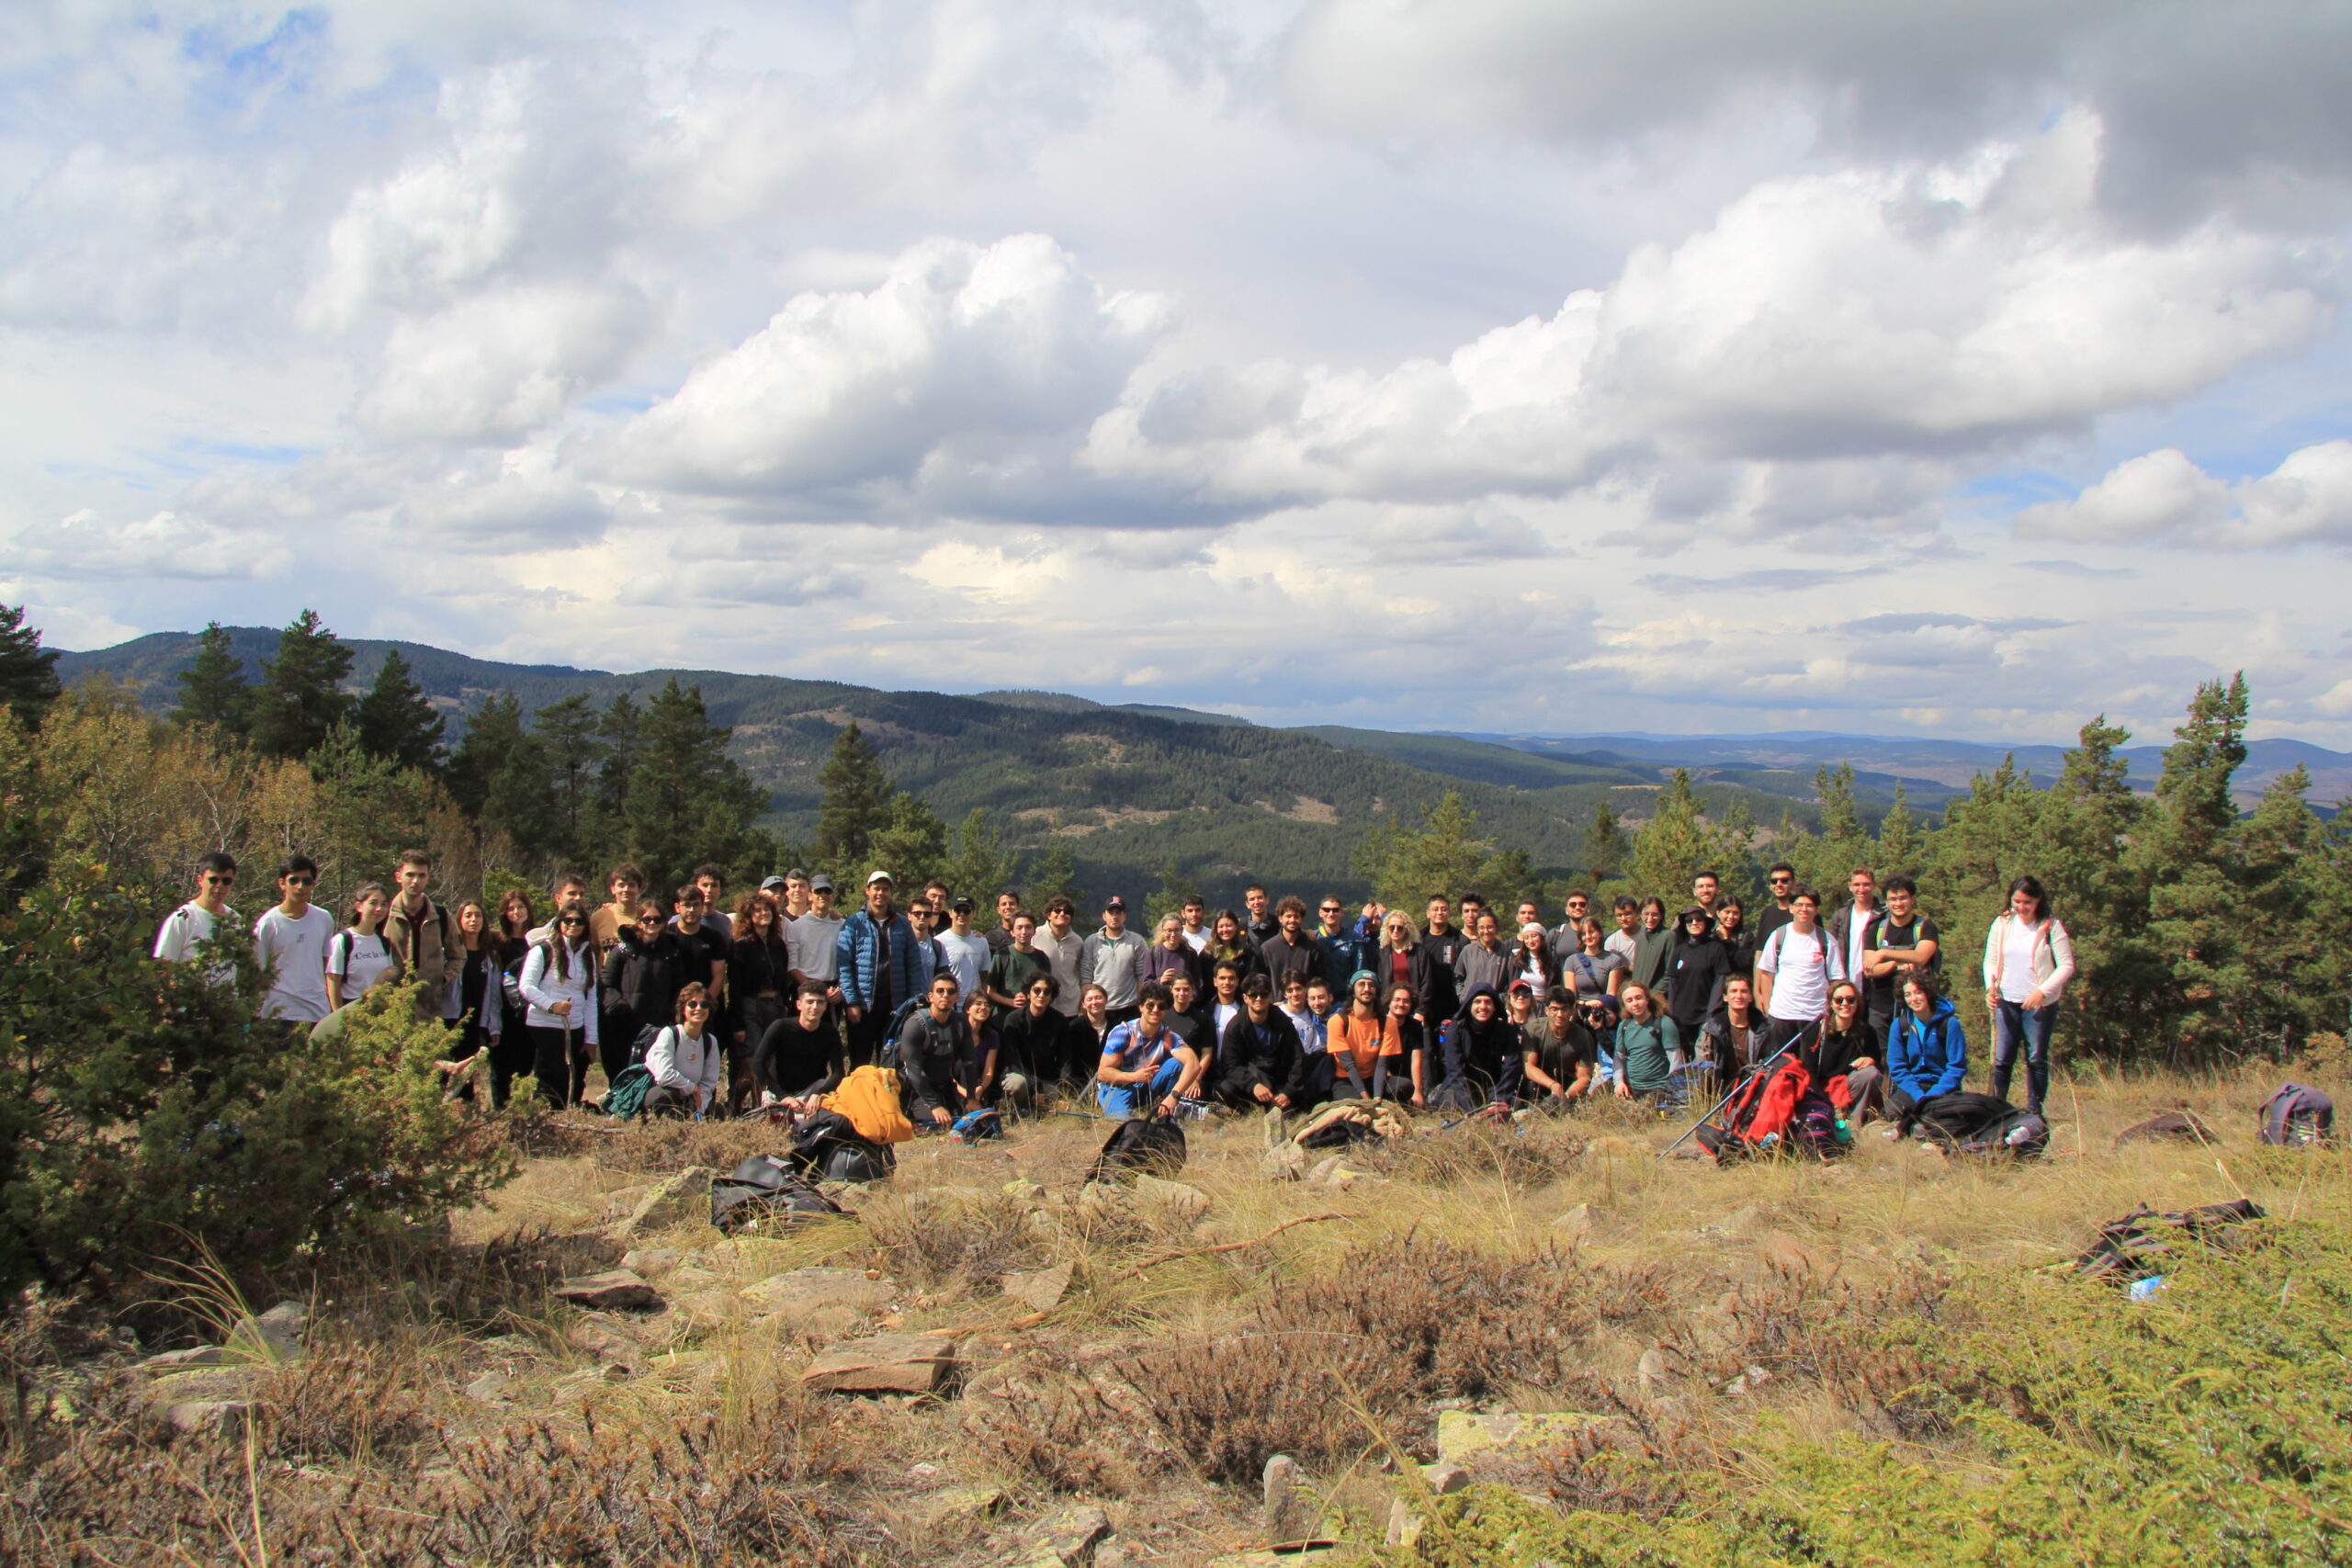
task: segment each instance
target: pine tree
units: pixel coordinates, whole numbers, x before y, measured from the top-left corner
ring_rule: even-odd
[[[1909,807],[1904,783],[1897,779],[1893,806],[1880,822],[1877,836],[1875,860],[1883,874],[1916,874],[1924,840],[1917,819]]]
[[[841,732],[819,778],[824,794],[818,833],[819,858],[842,865],[861,864],[874,857],[874,836],[891,821],[892,798],[898,789],[881,766],[878,754],[854,720]],[[894,878],[903,874],[892,867]]]
[[[2070,987],[2065,1026],[2074,1043],[2117,1057],[2165,1032],[2155,1020],[2171,1006],[2171,970],[2141,938],[2148,919],[2149,877],[2132,847],[2147,821],[2149,802],[2131,790],[2120,749],[2131,738],[2129,730],[2107,724],[2104,715],[2083,726],[2052,788],[2040,798],[2033,826],[2010,874],[2029,871],[2042,880],[2074,940],[2079,978]],[[1968,914],[1989,922],[2007,900],[2006,880]]]
[[[171,717],[181,726],[206,725],[229,734],[243,734],[250,721],[253,693],[243,674],[243,661],[233,654],[229,635],[216,620],[199,636],[197,654],[190,667],[175,676],[182,691]]]
[[[1425,815],[1422,829],[1415,833],[1392,821],[1380,824],[1366,836],[1354,859],[1358,870],[1371,882],[1374,897],[1387,906],[1418,908],[1433,895],[1457,896],[1465,891],[1487,891],[1477,882],[1495,853],[1494,840],[1476,836],[1477,814],[1465,807],[1459,793],[1449,790]]]
[[[1157,924],[1164,915],[1180,913],[1185,898],[1198,896],[1198,886],[1172,858],[1162,864],[1159,874],[1159,887],[1146,902],[1145,918],[1147,940],[1156,940]]]
[[[341,682],[349,672],[353,656],[314,612],[306,608],[280,635],[277,658],[265,663],[263,683],[254,699],[250,736],[266,754],[292,759],[304,757],[318,748],[351,708],[352,699],[341,690]]]
[[[628,846],[659,887],[682,884],[694,864],[707,859],[732,869],[748,863],[753,849],[752,825],[766,799],[727,752],[731,728],[710,725],[699,686],[682,688],[673,675],[648,705],[638,727],[638,746],[623,811]]]
[[[890,797],[886,822],[870,835],[867,858],[860,863],[864,872],[878,870],[888,872],[899,890],[918,889],[923,882],[948,871],[947,829],[943,819],[921,796],[899,791]]]
[[[610,749],[601,734],[603,720],[591,707],[584,692],[540,709],[533,720],[533,739],[544,761],[554,837],[564,857],[579,864],[589,861],[597,848],[597,803],[601,767]]]
[[[1072,860],[1065,841],[1055,838],[1032,866],[1028,877],[1029,887],[1026,907],[1042,920],[1046,905],[1055,897],[1067,897],[1083,909],[1084,903]]]
[[[981,929],[992,929],[996,923],[994,896],[999,889],[1013,885],[1017,867],[1017,856],[1004,847],[1001,838],[989,824],[983,812],[975,807],[959,824],[945,875],[952,889],[972,897],[977,903],[976,924]]]
[[[38,729],[48,710],[62,692],[55,669],[60,652],[42,649],[40,629],[24,625],[25,607],[0,605],[0,702],[28,729]]]
[[[2242,1051],[2256,1043],[2240,1037],[2252,1023],[2243,993],[2248,965],[2261,957],[2244,952],[2245,928],[2233,780],[2246,753],[2243,737],[2250,705],[2242,672],[2226,686],[2218,681],[2200,683],[2165,758],[2148,831],[2134,843],[2136,857],[2149,873],[2149,919],[2144,939],[2176,990],[2169,1010],[2167,1053],[2176,1063],[2198,1059],[2220,1051]]]
[[[1610,881],[1620,874],[1626,860],[1628,844],[1618,816],[1608,800],[1603,798],[1586,833],[1584,848],[1588,876],[1595,886]]]
[[[605,759],[599,772],[596,796],[600,811],[616,828],[621,822],[630,783],[641,747],[642,713],[628,692],[617,693],[598,722],[598,736],[605,747]]]
[[[354,709],[353,719],[361,744],[369,753],[400,766],[432,771],[439,764],[446,723],[415,681],[406,660],[395,647],[387,650],[371,688]]]
[[[1702,804],[1695,794],[1688,769],[1677,768],[1657,799],[1651,818],[1634,834],[1632,853],[1633,880],[1637,888],[1670,898],[1688,889],[1697,873],[1713,863],[1715,844],[1702,820]]]
[[[556,829],[548,784],[548,769],[543,749],[524,728],[519,699],[510,691],[493,697],[474,716],[447,765],[447,785],[458,807],[484,829],[504,834],[517,851],[533,861],[555,852]]]

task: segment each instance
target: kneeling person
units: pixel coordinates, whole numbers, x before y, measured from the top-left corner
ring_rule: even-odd
[[[1241,1009],[1227,1022],[1218,1040],[1217,1057],[1221,1071],[1213,1089],[1217,1100],[1240,1111],[1267,1107],[1289,1111],[1302,1094],[1304,1061],[1297,1029],[1283,1010],[1273,1004],[1270,979],[1262,974],[1250,976],[1240,988]]]
[[[963,1080],[976,1056],[970,1026],[958,1003],[961,988],[953,972],[943,970],[933,976],[926,996],[927,1007],[910,1015],[899,1036],[899,1065],[910,1119],[918,1125],[948,1126],[966,1110],[973,1108]]]
[[[675,1023],[661,1031],[648,1051],[645,1065],[652,1080],[642,1104],[648,1115],[673,1117],[700,1116],[712,1106],[718,1092],[724,1052],[716,1035],[708,1028],[711,1010],[706,988],[697,982],[682,987],[675,1003]]]
[[[1181,1098],[1195,1090],[1202,1066],[1201,1057],[1167,1025],[1173,1000],[1167,987],[1154,980],[1139,987],[1136,1017],[1110,1029],[1097,1071],[1097,1097],[1105,1113],[1114,1118],[1174,1114]]]

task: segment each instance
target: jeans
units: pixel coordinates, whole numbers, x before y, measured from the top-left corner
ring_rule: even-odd
[[[2019,1003],[2003,999],[1998,1000],[1994,1019],[1995,1044],[1992,1093],[2006,1100],[2020,1041],[2026,1055],[2028,1084],[2028,1109],[2040,1115],[2049,1089],[2049,1045],[2061,1004],[2053,1001],[2038,1010],[2028,1010]]]
[[[1160,1066],[1148,1084],[1097,1084],[1098,1100],[1106,1115],[1114,1119],[1126,1119],[1152,1114],[1159,1103],[1174,1087],[1182,1075],[1183,1063],[1172,1056]]]

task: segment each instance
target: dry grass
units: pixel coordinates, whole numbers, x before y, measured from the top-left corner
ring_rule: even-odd
[[[1001,1560],[1016,1534],[1072,1496],[1106,1503],[1131,1562],[1196,1562],[1253,1540],[1251,1483],[1270,1453],[1297,1456],[1340,1514],[1378,1519],[1383,1473],[1427,1458],[1443,1409],[1586,1412],[1589,1431],[1526,1461],[1514,1484],[1562,1506],[1657,1518],[1728,1483],[1759,1420],[1874,1436],[1925,1452],[1962,1451],[1884,1328],[1931,1315],[1952,1278],[2063,1265],[2096,1221],[2142,1203],[2170,1209],[2248,1194],[2277,1214],[2352,1224],[2352,1156],[2262,1151],[2251,1134],[2268,1074],[2222,1080],[2087,1078],[2055,1097],[2052,1156],[2024,1167],[1962,1162],[1866,1131],[1845,1162],[1713,1165],[1655,1157],[1681,1125],[1618,1113],[1433,1134],[1402,1147],[1337,1151],[1363,1178],[1343,1190],[1265,1180],[1255,1118],[1195,1132],[1184,1180],[1209,1199],[1201,1220],[1132,1200],[1080,1201],[1076,1184],[1108,1127],[1069,1117],[1023,1123],[1002,1144],[907,1148],[896,1181],[864,1197],[858,1220],[728,1243],[695,1218],[630,1245],[687,1254],[662,1280],[673,1310],[637,1321],[573,1312],[550,1298],[558,1278],[616,1262],[621,1245],[600,1234],[628,1196],[685,1165],[724,1168],[785,1143],[782,1130],[745,1123],[624,1128],[532,1115],[515,1132],[536,1152],[519,1179],[451,1233],[285,1283],[315,1304],[312,1354],[262,1379],[244,1427],[177,1436],[162,1429],[107,1324],[45,1307],[17,1318],[0,1350],[17,1393],[0,1493],[0,1556],[54,1562],[974,1562]],[[773,1274],[821,1265],[873,1271],[894,1288],[870,1325],[957,1333],[968,1368],[961,1398],[860,1401],[806,1395],[797,1376],[809,1346],[843,1329],[761,1317],[735,1292]],[[2185,1104],[2222,1133],[2219,1146],[2111,1144],[2121,1127]],[[1000,1292],[1006,1273],[1070,1264],[1069,1294],[1042,1317]],[[1323,1210],[1347,1215],[1211,1253]],[[963,1493],[1002,1489],[1001,1514],[974,1512]],[[464,1392],[490,1372],[505,1381],[487,1404]],[[1754,1368],[1767,1375],[1736,1398],[1716,1392]]]

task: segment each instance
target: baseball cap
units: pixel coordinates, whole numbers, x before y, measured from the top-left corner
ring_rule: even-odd
[[[820,873],[808,879],[808,886],[811,892],[821,891],[830,892],[834,890],[834,884],[829,874]]]
[[[968,896],[959,895],[953,898],[950,905],[951,910],[958,912],[968,912],[977,908],[974,899]]]
[[[887,871],[876,870],[870,874],[866,880],[865,886],[869,887],[878,883],[893,883],[894,880]]]
[[[1117,910],[1124,912],[1126,907],[1122,897],[1114,894],[1106,899],[1102,907],[1105,911]]]
[[[785,886],[786,878],[772,874],[761,882],[760,890],[763,892],[773,892]]]

